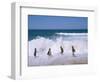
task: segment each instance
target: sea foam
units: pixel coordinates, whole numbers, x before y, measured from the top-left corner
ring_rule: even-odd
[[[29,65],[43,65],[47,64],[45,65],[51,64],[49,63],[55,60],[53,59],[56,59],[60,57],[61,57],[60,51],[61,53],[60,46],[62,46],[64,50],[64,53],[62,53],[66,56],[72,56],[72,45],[73,45],[76,51],[75,54],[79,56],[80,54],[80,57],[87,56],[84,54],[87,54],[87,49],[88,51],[87,46],[87,34],[85,33],[57,33],[55,34],[62,35],[60,36],[55,39],[52,38],[38,37],[30,41],[29,42],[29,54],[28,54],[30,58],[29,61]],[[51,48],[51,52],[53,57],[52,58],[53,60],[52,61],[48,60],[48,56],[47,53],[49,48]],[[34,56],[34,51],[35,47],[37,49],[37,53],[38,59],[36,60]],[[63,35],[70,35],[70,39],[71,37],[70,41],[67,36],[65,37],[62,36]],[[80,38],[78,37],[77,39],[77,35],[81,36],[80,37]],[[84,37],[85,34],[85,39]],[[65,38],[67,39],[62,39]],[[74,38],[73,36],[74,34]]]

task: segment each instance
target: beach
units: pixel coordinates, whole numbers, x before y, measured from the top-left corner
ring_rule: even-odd
[[[87,43],[87,33],[57,33],[56,32],[57,36],[54,36],[57,38],[52,37],[54,38],[38,37],[34,39],[29,41],[28,60],[28,66],[40,66],[55,65],[66,65],[81,64],[88,64],[88,54],[87,50],[88,52]],[[74,46],[75,50],[75,56],[72,55],[72,46]],[[51,55],[49,56],[48,57],[47,53],[49,49],[50,47],[51,49]],[[61,54],[60,46],[62,46],[64,50],[63,54]],[[34,51],[35,47],[37,49],[36,58],[34,55]]]

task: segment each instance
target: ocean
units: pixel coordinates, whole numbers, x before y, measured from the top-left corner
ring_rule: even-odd
[[[88,62],[88,40],[87,33],[88,35],[88,30],[28,30],[28,44],[29,42],[28,49],[28,55],[29,57],[28,62],[28,66],[36,66],[53,65],[59,65],[76,64],[87,64]],[[72,53],[72,46],[74,46],[76,52],[75,53],[76,57],[73,58]],[[52,55],[52,57],[49,57],[47,54],[47,53],[50,47]],[[60,46],[62,46],[64,50],[63,56],[60,52],[61,52],[60,50]],[[34,57],[35,47],[37,50],[37,57]]]
[[[60,34],[64,33],[62,34],[66,33],[70,34],[68,33],[72,34],[70,33],[74,34],[76,33],[77,34],[81,33],[79,34],[86,33],[89,31],[86,29],[81,29],[75,30],[77,29],[67,30],[55,30],[57,29],[51,30],[52,29],[48,30],[35,30],[31,29],[33,30],[29,29],[28,32],[28,41],[32,40],[38,37],[43,37],[51,39],[50,38],[58,37],[59,35],[57,34],[61,33]],[[63,36],[65,36],[64,34]]]

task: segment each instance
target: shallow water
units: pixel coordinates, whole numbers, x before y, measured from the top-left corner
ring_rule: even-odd
[[[38,36],[29,41],[29,50],[28,57],[29,55],[28,64],[29,66],[50,65],[60,65],[75,64],[87,64],[88,57],[88,53],[87,50],[88,52],[87,45],[88,42],[87,37],[87,33],[60,33],[62,32],[58,33],[58,32],[54,34],[54,36],[53,34],[51,38],[42,36]],[[76,52],[74,53],[78,56],[74,57],[72,55],[72,44],[74,47]],[[51,50],[52,56],[48,56],[47,53],[49,48],[51,48]],[[62,46],[64,50],[64,54],[63,55],[59,53],[61,52],[60,47],[60,46]],[[34,51],[35,47],[37,50],[37,57],[34,57]]]

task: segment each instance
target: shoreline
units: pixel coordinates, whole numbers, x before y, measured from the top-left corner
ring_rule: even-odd
[[[44,57],[36,57],[36,58],[33,56],[29,56],[28,62],[28,66],[48,66],[51,65],[49,66],[54,65],[70,65],[83,64],[88,64],[88,58],[86,54],[82,55],[77,55],[79,56],[74,57],[70,55],[63,55],[59,54],[61,55],[58,54],[58,58],[57,56],[50,56],[52,57],[47,56],[43,58]]]

